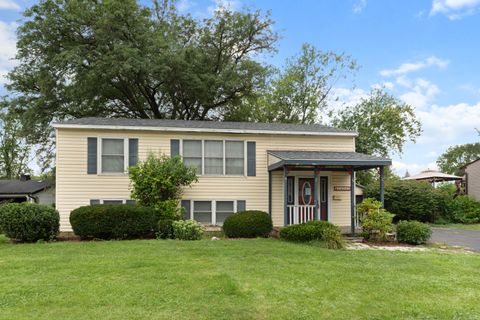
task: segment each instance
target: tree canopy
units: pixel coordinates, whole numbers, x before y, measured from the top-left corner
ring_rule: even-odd
[[[480,158],[480,143],[471,143],[449,147],[437,160],[437,164],[440,170],[443,172],[460,176],[463,175],[461,168],[466,164],[479,158]]]

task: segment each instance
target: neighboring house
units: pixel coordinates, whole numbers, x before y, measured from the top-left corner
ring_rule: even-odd
[[[227,216],[241,210],[250,209],[263,210],[271,214],[274,226],[280,227],[286,225],[316,219],[328,220],[340,226],[354,227],[354,210],[355,194],[354,171],[379,167],[383,178],[383,167],[391,164],[391,160],[355,153],[355,132],[319,125],[303,125],[167,120],[83,118],[55,124],[57,157],[56,162],[56,206],[61,215],[61,231],[70,231],[69,215],[72,210],[80,206],[97,203],[126,203],[130,201],[129,177],[126,173],[128,167],[146,158],[149,152],[182,156],[185,163],[197,168],[200,180],[190,188],[186,188],[181,203],[185,210],[184,218],[197,220],[207,225],[221,225]]]
[[[479,201],[480,201],[480,158],[469,163],[462,167],[465,173],[465,190],[467,194]]]
[[[26,175],[24,175],[18,180],[0,180],[0,202],[29,202],[49,205],[55,203],[55,188],[52,182],[46,180],[40,181],[30,180],[30,176]]]

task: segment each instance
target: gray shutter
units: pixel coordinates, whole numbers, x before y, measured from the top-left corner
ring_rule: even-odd
[[[237,200],[237,212],[242,212],[246,210],[246,200]]]
[[[247,144],[247,176],[256,176],[256,142],[254,141],[248,141]]]
[[[100,200],[98,199],[91,199],[90,201],[90,205],[93,205],[100,204]]]
[[[180,155],[180,140],[176,139],[171,139],[170,145],[171,151],[171,157],[174,157]]]
[[[130,200],[126,200],[126,204],[129,205],[135,205],[136,204],[136,200],[134,200],[128,199]]]
[[[129,139],[129,166],[134,166],[137,164],[138,160],[138,139],[136,138],[131,138],[133,139]]]
[[[93,137],[88,137],[87,140],[88,144],[87,151],[87,174],[97,174],[97,138]]]
[[[184,220],[187,220],[191,218],[191,211],[190,204],[190,200],[181,200],[182,214]]]

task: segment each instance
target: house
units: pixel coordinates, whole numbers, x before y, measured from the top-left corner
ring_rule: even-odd
[[[466,194],[474,198],[480,202],[480,158],[467,164],[462,167],[465,173],[465,188]]]
[[[55,123],[57,156],[56,161],[56,206],[61,215],[61,231],[71,231],[69,215],[72,210],[80,206],[98,203],[127,203],[131,201],[127,168],[145,158],[149,152],[180,155],[186,164],[196,167],[200,180],[190,188],[186,188],[181,203],[185,210],[184,218],[196,220],[207,225],[221,225],[229,214],[247,209],[256,209],[269,212],[276,227],[318,219],[327,220],[344,227],[354,228],[355,194],[354,173],[358,170],[380,168],[382,197],[383,193],[383,167],[391,164],[391,160],[354,152],[356,132],[319,125],[270,124],[256,123],[196,121],[106,118],[83,118]]]
[[[22,175],[19,180],[0,180],[0,203],[9,202],[29,202],[49,205],[55,203],[55,188],[52,182],[45,180],[39,181],[31,180],[29,175]]]

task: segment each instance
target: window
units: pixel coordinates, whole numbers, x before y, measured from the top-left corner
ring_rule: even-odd
[[[206,140],[183,140],[182,156],[185,164],[197,168],[197,174],[210,175],[245,175],[245,142],[243,141]]]
[[[129,205],[137,203],[134,201],[136,200],[124,199],[91,199],[90,201],[90,205],[99,204],[109,204],[113,205],[122,204],[129,204]]]
[[[205,161],[204,170],[204,174],[221,175],[223,174],[223,141],[218,141],[206,140],[204,143],[204,155]]]
[[[216,223],[214,224],[221,225],[222,225],[226,218],[234,213],[234,201],[216,201]]]
[[[113,205],[124,204],[124,200],[103,200],[103,204],[108,204]]]
[[[212,224],[212,202],[210,201],[194,201],[193,219],[203,224]]]
[[[197,174],[202,174],[202,141],[198,140],[183,140],[183,160],[186,165],[195,167],[197,171]]]
[[[101,149],[102,150],[101,157],[101,163],[102,173],[125,173],[125,139],[116,139],[104,138],[102,140]]]
[[[244,141],[225,141],[225,149],[226,175],[244,175]]]
[[[191,219],[195,220],[200,223],[207,225],[222,225],[227,217],[231,215],[237,211],[238,203],[240,201],[245,201],[243,200],[218,200],[220,201],[212,200],[213,201],[207,200],[182,200],[182,205],[186,210],[183,215],[184,219]],[[191,205],[193,205],[193,210],[190,210]]]

